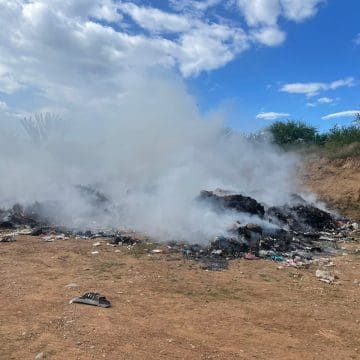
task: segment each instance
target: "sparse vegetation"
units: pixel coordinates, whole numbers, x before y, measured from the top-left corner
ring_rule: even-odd
[[[348,145],[360,141],[360,126],[353,125],[347,127],[343,126],[343,127],[336,126],[331,129],[327,135],[328,137],[326,143],[326,144],[330,145],[331,144],[335,145],[340,146]]]
[[[315,152],[319,152],[323,155],[333,158],[355,157],[360,155],[360,114],[357,115],[352,125],[346,126],[335,126],[325,133],[321,133],[314,127],[302,122],[294,121],[281,122],[281,121],[274,122],[268,129],[272,137],[274,143],[286,150],[295,150]]]

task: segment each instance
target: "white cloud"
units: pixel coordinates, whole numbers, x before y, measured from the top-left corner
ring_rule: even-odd
[[[278,26],[280,17],[290,21],[301,22],[313,16],[317,13],[319,5],[324,1],[322,0],[236,0],[237,4],[248,25],[250,28],[250,32],[255,39],[261,43],[268,46],[276,46],[285,41],[286,35]]]
[[[68,17],[75,17],[83,20],[92,17],[98,20],[102,20],[112,22],[120,21],[122,18],[118,11],[118,5],[112,0],[76,0],[78,1],[70,0],[65,1],[63,0],[52,0],[51,3],[47,0],[33,0],[25,10],[27,13],[30,9],[48,6],[61,15]],[[20,0],[20,3],[26,3],[29,1]]]
[[[317,95],[320,90],[324,90],[326,89],[326,85],[322,83],[289,83],[291,84],[286,84],[281,87],[280,91],[290,93],[300,94],[304,94],[308,96],[313,96]]]
[[[263,27],[258,30],[254,30],[252,33],[253,38],[254,38],[259,42],[262,44],[269,46],[275,46],[280,45],[284,42],[286,38],[286,34],[282,31],[276,27]]]
[[[327,115],[322,117],[322,119],[327,120],[338,118],[351,117],[353,117],[360,113],[360,110],[347,110],[349,111],[345,111],[329,114]]]
[[[317,105],[332,104],[339,99],[335,99],[327,97],[323,97],[316,99],[316,101],[312,102],[310,102],[306,103],[306,106],[311,107],[316,107]]]
[[[30,1],[24,0],[11,1],[0,0],[0,92],[12,94],[21,89],[25,91],[31,88],[31,93],[39,99],[54,102],[50,105],[59,108],[65,108],[70,104],[86,101],[99,104],[123,96],[127,92],[123,79],[129,72],[144,72],[161,69],[166,71],[175,69],[185,77],[192,76],[224,66],[255,43],[273,46],[281,44],[285,39],[286,34],[277,25],[279,7],[273,1],[265,2],[264,14],[261,8],[252,9],[250,2],[246,5],[247,17],[252,25],[241,27],[229,10],[229,3],[216,0],[199,1],[191,0],[183,2],[172,0],[173,10],[165,11],[156,8],[156,2],[151,0],[146,8],[133,1],[93,0],[34,0]],[[219,9],[214,6],[221,6],[224,17],[208,16],[208,9]],[[273,13],[269,22],[267,12]],[[263,3],[259,0],[258,7]]]
[[[153,8],[138,6],[132,3],[125,3],[120,6],[120,10],[132,17],[134,21],[138,23],[142,27],[148,30],[153,31],[159,31],[180,32],[189,31],[192,27],[191,21],[185,17],[181,15],[173,14],[169,13]]]
[[[340,87],[350,87],[354,85],[354,77],[348,77],[348,78],[337,80],[330,83],[323,83],[319,82],[309,83],[292,83],[286,84],[281,87],[280,91],[289,93],[298,94],[303,94],[309,97],[318,95],[321,91],[334,90]]]
[[[358,34],[357,35],[354,40],[354,42],[356,45],[360,45],[360,33]]]
[[[169,2],[171,6],[175,9],[179,11],[186,9],[196,10],[200,11],[204,11],[222,2],[222,0],[200,0],[202,1],[194,0],[170,0]]]
[[[281,118],[288,117],[291,115],[287,113],[269,112],[262,112],[258,114],[257,114],[256,118],[258,119],[267,120],[275,120]]]
[[[6,103],[2,101],[0,101],[0,111],[3,111],[8,109],[8,107]]]
[[[132,3],[118,3],[117,8],[111,7],[112,2],[108,0],[87,1],[83,0],[79,2],[72,1],[62,2],[57,0],[50,4],[42,0],[38,0],[31,3],[16,2],[16,6],[6,2],[0,2],[0,12],[9,13],[9,17],[2,17],[0,24],[4,35],[0,37],[0,44],[4,49],[2,56],[0,54],[0,66],[12,68],[25,67],[24,71],[11,71],[0,78],[0,90],[13,93],[22,83],[29,82],[29,76],[36,84],[42,81],[49,82],[44,75],[42,80],[26,72],[34,72],[34,68],[38,66],[45,69],[58,68],[52,74],[59,73],[60,67],[70,73],[74,70],[76,80],[81,75],[75,69],[78,65],[85,77],[86,68],[93,67],[92,72],[94,78],[94,66],[110,74],[112,70],[117,73],[129,66],[147,68],[160,65],[169,68],[178,67],[184,76],[196,75],[202,71],[209,71],[222,66],[234,59],[237,54],[248,48],[249,44],[248,36],[241,28],[224,24],[210,23],[200,18],[195,18],[189,15],[169,13],[154,8],[138,6]],[[93,16],[103,17],[106,8],[108,20],[127,15],[135,22],[147,31],[156,32],[153,35],[139,31],[135,35],[123,28],[114,28],[90,20]],[[16,32],[12,31],[14,22],[21,24]],[[168,32],[175,34],[170,40],[165,36]],[[14,34],[10,39],[5,36],[6,33]],[[68,80],[74,81],[73,76],[65,76]],[[16,61],[8,60],[15,57]],[[39,66],[42,61],[45,66]],[[64,82],[62,75],[60,83]],[[111,82],[114,76],[109,76]]]
[[[281,0],[282,5],[284,12],[285,17],[289,20],[294,20],[292,21],[300,22],[305,20],[315,15],[318,10],[318,6],[325,0]]]
[[[180,39],[180,45],[178,57],[180,61],[180,70],[184,76],[189,76],[193,74],[197,74],[205,70],[212,70],[224,65],[234,59],[235,55],[243,51],[249,46],[246,34],[240,29],[231,29],[226,26],[215,24],[209,25],[202,25],[184,35]]]
[[[20,82],[16,79],[15,75],[11,73],[11,68],[4,65],[3,65],[0,60],[0,91],[4,93],[11,94],[15,92],[17,90],[21,88],[21,86]],[[1,60],[1,55],[0,58]]]
[[[202,71],[207,71],[212,70],[224,65],[233,59],[239,53],[248,48],[248,37],[242,29],[234,26],[229,26],[224,24],[208,23],[197,18],[194,18],[188,15],[176,15],[153,8],[143,7],[128,3],[125,3],[120,6],[120,10],[125,12],[139,25],[145,29],[152,32],[169,32],[178,34],[178,38],[176,42],[173,41],[174,47],[171,54],[178,63],[180,70],[184,76],[196,75]]]
[[[323,98],[319,98],[318,101],[317,99],[318,103],[323,104],[329,104],[334,102],[334,99],[327,97],[321,97]]]
[[[349,78],[342,79],[335,81],[331,82],[333,83],[328,84],[328,88],[332,90],[334,90],[340,87],[350,87],[354,85],[354,78],[352,77],[347,77]]]
[[[277,24],[280,17],[284,17],[288,20],[299,22],[310,18],[316,14],[319,6],[325,0],[237,0],[237,3],[247,22],[251,26],[258,26],[260,25],[273,26]]]
[[[251,26],[256,26],[260,25],[273,26],[277,24],[277,20],[281,13],[281,5],[279,0],[238,0],[238,5],[247,22]]]

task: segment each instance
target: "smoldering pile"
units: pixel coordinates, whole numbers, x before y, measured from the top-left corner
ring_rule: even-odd
[[[351,232],[358,229],[358,224],[337,216],[320,208],[313,203],[307,201],[299,195],[292,195],[290,202],[280,206],[271,206],[259,202],[254,198],[240,194],[218,189],[214,191],[201,191],[200,195],[196,198],[196,202],[220,215],[228,211],[239,214],[239,220],[221,234],[204,245],[197,244],[196,239],[191,243],[173,240],[168,243],[168,248],[174,251],[182,251],[185,257],[203,261],[205,268],[215,269],[227,267],[227,260],[244,257],[250,259],[267,258],[279,261],[286,260],[294,265],[303,263],[310,260],[315,256],[332,255],[338,252],[339,242],[351,238]],[[92,238],[101,237],[110,238],[112,244],[133,244],[137,241],[131,237],[125,236],[121,229],[76,230],[68,228],[57,221],[56,217],[47,215],[56,213],[56,203],[48,204],[36,203],[25,207],[18,204],[7,210],[0,210],[0,229],[16,229],[28,227],[28,233],[36,236],[50,233],[60,233],[69,236],[73,235],[84,238]],[[84,186],[76,186],[77,190],[92,203],[96,211],[112,213],[111,201],[102,193],[90,187]],[[48,211],[51,206],[53,211]]]
[[[227,265],[220,259],[232,259],[242,257],[249,259],[266,258],[278,261],[287,261],[287,264],[294,266],[301,266],[307,263],[317,256],[327,256],[337,254],[340,250],[339,244],[344,241],[352,239],[352,234],[357,231],[359,227],[357,223],[352,222],[348,219],[335,215],[316,206],[316,204],[308,202],[299,195],[293,194],[289,203],[281,206],[269,206],[260,203],[254,199],[240,194],[236,194],[218,189],[214,191],[202,191],[199,197],[199,201],[206,202],[220,212],[230,209],[253,216],[256,223],[249,223],[237,222],[229,229],[227,233],[219,236],[206,247],[195,245],[185,246],[185,255],[204,261],[204,267],[212,270]]]

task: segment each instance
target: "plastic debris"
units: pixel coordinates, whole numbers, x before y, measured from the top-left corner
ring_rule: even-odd
[[[282,262],[284,261],[284,257],[279,255],[271,255],[271,256],[270,258],[274,261],[278,262]]]
[[[54,242],[54,240],[55,240],[53,236],[45,236],[41,238],[44,242]]]
[[[323,282],[330,284],[334,283],[335,279],[335,276],[330,273],[330,272],[318,269],[315,274],[318,279]]]
[[[7,243],[11,242],[15,242],[16,241],[14,237],[15,236],[2,236],[4,237],[0,237],[0,242]]]
[[[260,258],[255,255],[251,253],[247,253],[244,255],[244,259],[249,260],[259,260]]]
[[[70,283],[65,286],[65,287],[70,289],[74,288],[78,288],[80,286],[75,283]]]
[[[111,306],[111,302],[110,301],[106,299],[106,297],[101,295],[101,294],[94,292],[88,292],[78,297],[76,297],[70,300],[70,304],[75,303],[77,303],[89,305],[102,307],[107,308]]]

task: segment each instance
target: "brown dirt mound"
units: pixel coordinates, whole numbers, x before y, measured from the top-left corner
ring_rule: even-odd
[[[307,160],[304,171],[304,178],[307,189],[317,194],[321,200],[323,200],[329,204],[335,209],[339,209],[342,213],[355,219],[360,220],[360,158],[336,159],[332,160],[325,158],[313,158]]]

